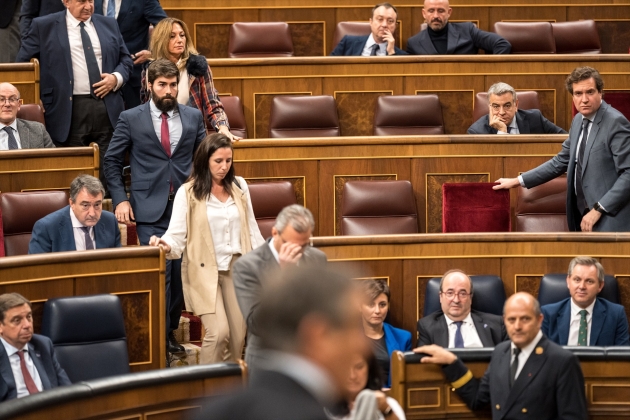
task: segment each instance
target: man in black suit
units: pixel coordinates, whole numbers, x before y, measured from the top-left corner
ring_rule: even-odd
[[[492,347],[507,339],[506,333],[502,318],[497,315],[471,310],[473,291],[473,285],[471,280],[462,270],[450,270],[444,274],[440,282],[440,302],[442,310],[429,314],[418,321],[417,328],[419,335],[419,345],[437,344],[443,347],[453,348],[476,347]]]
[[[58,363],[51,340],[44,336],[33,334],[33,321],[31,303],[17,292],[0,295],[0,348],[0,401],[24,397],[42,391],[71,383],[63,368]]]
[[[250,380],[248,390],[210,403],[197,419],[220,420],[235,419],[244,420],[324,420],[328,418],[323,407],[336,402],[345,386],[352,361],[357,354],[369,350],[357,312],[361,299],[360,293],[350,278],[332,270],[310,267],[300,267],[270,281],[263,291],[258,309],[259,325],[257,332],[260,338],[262,347],[266,352],[264,369],[259,370]]]
[[[522,110],[518,109],[518,98],[514,88],[505,83],[500,82],[492,85],[488,90],[487,95],[489,106],[489,113],[478,120],[469,127],[467,134],[568,134],[565,130],[557,126],[545,118],[540,111],[536,109],[528,110]]]
[[[414,55],[457,54],[477,54],[479,49],[483,49],[488,54],[510,54],[511,46],[509,42],[497,34],[480,30],[471,22],[452,23],[448,21],[452,12],[448,0],[425,0],[422,14],[428,27],[407,40],[407,52]]]
[[[0,49],[0,63],[10,63],[14,62],[20,47],[20,42],[19,25],[18,20],[21,1],[19,0],[3,0],[0,4],[0,45],[3,45]]]
[[[275,225],[272,229],[272,238],[265,244],[238,259],[233,268],[233,278],[236,295],[242,314],[246,321],[248,334],[245,358],[250,372],[265,365],[264,357],[258,332],[260,326],[259,311],[261,294],[271,278],[277,277],[283,269],[297,265],[305,265],[324,266],[327,261],[326,255],[321,251],[309,246],[314,226],[314,220],[310,211],[302,206],[296,204],[285,207],[277,216]]]
[[[546,338],[541,331],[543,317],[537,300],[527,293],[521,292],[513,295],[507,300],[504,309],[504,321],[511,341],[504,342],[496,346],[486,372],[481,380],[474,378],[471,372],[456,355],[436,345],[418,347],[414,352],[429,355],[422,358],[420,362],[441,364],[446,377],[462,400],[473,410],[480,409],[491,403],[492,419],[527,418],[541,420],[550,419],[588,419],[586,404],[584,380],[578,359],[571,353]]]
[[[332,52],[331,55],[336,56],[375,56],[398,55],[406,55],[407,53],[395,46],[395,41],[394,34],[397,24],[397,11],[395,7],[389,3],[376,4],[372,10],[372,16],[369,20],[371,29],[371,35],[357,36],[345,35]]]
[[[22,0],[22,3],[19,22],[21,38],[26,38],[30,29],[32,21],[35,18],[58,12],[65,10],[65,7],[62,1],[58,0]]]

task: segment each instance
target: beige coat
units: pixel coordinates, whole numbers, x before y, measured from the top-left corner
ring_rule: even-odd
[[[187,238],[182,263],[182,278],[183,290],[187,309],[191,310],[197,315],[216,313],[216,300],[218,285],[218,269],[211,232],[207,217],[205,200],[200,201],[195,198],[190,181],[182,186],[186,192],[188,207],[186,223],[187,227]],[[244,254],[252,250],[249,227],[247,217],[247,198],[245,194],[236,184],[232,184],[233,199],[239,211],[241,228],[241,252]]]

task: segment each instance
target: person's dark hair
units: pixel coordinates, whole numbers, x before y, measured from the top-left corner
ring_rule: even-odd
[[[596,69],[591,67],[586,66],[584,67],[579,67],[573,70],[571,74],[566,78],[565,84],[567,91],[573,96],[573,84],[588,79],[593,78],[595,82],[597,90],[600,94],[603,90],[604,86],[604,82],[600,74]]]
[[[148,66],[147,73],[147,79],[149,83],[153,84],[156,79],[160,77],[170,78],[175,77],[177,78],[177,82],[179,83],[179,77],[180,73],[176,65],[168,59],[161,58],[154,61]]]
[[[75,204],[77,195],[84,189],[91,195],[95,196],[99,194],[105,195],[105,191],[102,184],[99,179],[93,176],[85,174],[83,174],[76,177],[72,182],[70,186],[70,199]]]
[[[396,18],[397,20],[398,13],[396,7],[391,4],[388,2],[383,2],[385,3],[380,3],[375,5],[372,10],[371,19],[372,17],[373,19],[375,10],[379,8],[380,7],[384,7],[387,9],[393,9],[396,14]]]
[[[209,167],[209,161],[212,155],[219,149],[226,148],[233,149],[231,140],[223,134],[219,133],[213,133],[206,136],[197,149],[194,155],[192,171],[188,179],[193,185],[192,190],[194,195],[197,200],[204,200],[211,194],[212,180],[212,176]],[[232,194],[232,184],[235,179],[235,171],[233,163],[228,172],[225,176],[222,184],[226,192],[231,196]]]
[[[364,388],[375,391],[380,391],[385,384],[384,375],[373,352],[370,350],[368,355],[362,355],[367,364],[368,372],[367,382]],[[349,402],[344,400],[343,400],[330,409],[331,413],[335,416],[342,417],[347,416],[350,412]]]
[[[326,320],[331,328],[347,329],[348,323],[355,320],[349,319],[348,299],[352,297],[356,285],[350,280],[350,276],[327,268],[297,267],[284,273],[280,279],[270,278],[263,291],[258,311],[259,320],[257,334],[261,340],[261,348],[276,350],[292,353],[299,351],[301,345],[300,341],[299,330],[305,319],[315,316]],[[358,312],[355,324],[359,325]]]
[[[27,304],[32,307],[30,301],[21,295],[17,293],[6,293],[1,295],[0,296],[0,322],[4,323],[6,312],[10,309]]]
[[[368,302],[373,302],[379,295],[384,294],[387,296],[388,303],[390,300],[390,290],[387,282],[382,280],[369,279],[367,280],[359,280],[365,295],[365,300]]]

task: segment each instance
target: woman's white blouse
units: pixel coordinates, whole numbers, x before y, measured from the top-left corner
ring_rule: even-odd
[[[228,271],[233,254],[242,254],[240,239],[241,231],[240,216],[236,204],[230,196],[224,204],[211,194],[206,201],[206,211],[219,271]],[[168,229],[162,238],[171,248],[171,252],[167,256],[168,260],[180,258],[186,245],[187,233],[186,217],[188,208],[187,207],[186,193],[183,186],[178,189],[174,201],[172,214]],[[247,205],[246,209],[250,234],[252,249],[256,248],[265,242],[261,234],[255,219],[247,184],[243,178],[236,177],[247,199]]]
[[[178,86],[177,102],[183,105],[187,105],[190,97],[189,80],[187,69],[184,67],[180,72],[180,78]]]

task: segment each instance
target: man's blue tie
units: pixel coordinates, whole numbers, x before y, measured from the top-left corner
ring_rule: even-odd
[[[461,331],[461,327],[463,323],[463,321],[457,321],[453,323],[457,326],[457,329],[455,333],[454,343],[454,347],[457,348],[464,348],[464,342],[463,337]]]
[[[115,18],[115,0],[110,0],[108,1],[107,12],[107,16]]]
[[[92,44],[89,36],[85,29],[85,23],[80,21],[80,30],[83,48],[89,77],[90,87],[90,93],[95,99],[99,99],[94,92],[94,89],[93,85],[101,81],[100,72],[95,54],[93,50]]]

